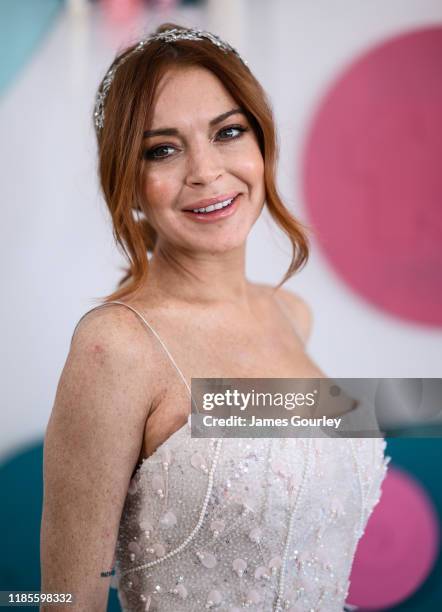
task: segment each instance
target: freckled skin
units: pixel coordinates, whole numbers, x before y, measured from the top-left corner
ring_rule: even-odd
[[[145,140],[143,151],[164,155],[162,160],[145,159],[142,178],[145,214],[157,232],[158,240],[151,262],[148,281],[137,299],[126,298],[125,302],[143,312],[165,341],[188,381],[193,377],[263,376],[280,375],[317,375],[320,371],[303,350],[269,293],[269,287],[249,282],[245,277],[245,259],[247,239],[265,203],[264,160],[250,122],[241,114],[232,115],[213,127],[208,126],[210,119],[239,106],[215,75],[203,68],[169,70],[159,84],[152,122],[146,125],[146,130],[176,126],[179,136],[152,136]],[[148,456],[187,419],[182,407],[187,405],[186,391],[161,358],[156,369],[160,400],[148,416],[141,457]],[[181,210],[197,200],[233,191],[241,192],[240,206],[232,217],[212,224],[197,224]],[[307,304],[282,289],[280,291],[306,337],[311,319]],[[220,130],[232,125],[241,125],[249,129],[238,138],[220,142]],[[178,263],[185,269],[175,269],[174,262]],[[198,277],[195,281],[187,270]]]
[[[279,290],[300,330],[298,339],[270,295],[270,287],[250,282],[245,276],[246,241],[265,203],[264,164],[257,140],[244,115],[233,115],[212,127],[209,121],[238,105],[214,74],[198,67],[168,72],[158,88],[152,124],[144,128],[177,127],[180,136],[157,136],[144,143],[144,149],[167,144],[170,158],[158,162],[143,160],[142,179],[143,207],[158,236],[147,279],[136,296],[122,300],[140,310],[164,340],[190,385],[191,377],[306,377],[318,375],[319,370],[304,351],[303,341],[309,336],[311,323],[310,308],[299,298],[286,291]],[[44,499],[41,535],[42,592],[73,592],[77,602],[69,608],[70,612],[105,612],[110,579],[100,576],[111,569],[120,520],[132,473],[141,459],[148,456],[186,421],[190,402],[185,387],[157,341],[130,309],[112,304],[88,314],[77,328],[60,380],[45,438],[44,459]],[[211,224],[195,224],[182,210],[196,201],[238,191],[241,195],[235,214]],[[239,133],[219,131],[237,123],[249,129],[239,137],[223,141],[220,137]],[[65,611],[66,606],[41,606],[41,612]]]
[[[100,366],[104,366],[105,362],[105,352],[103,347],[98,344],[95,344],[92,348],[92,354],[95,359]]]
[[[148,139],[144,146],[150,148],[165,144],[174,148],[169,150],[167,159],[159,161],[144,161],[143,185],[145,213],[159,235],[159,247],[169,251],[188,250],[195,254],[209,253],[214,255],[243,249],[249,232],[262,210],[265,198],[264,175],[264,164],[257,140],[247,119],[241,114],[232,115],[215,127],[208,127],[208,119],[239,106],[214,75],[201,67],[183,70],[170,70],[163,78],[158,89],[154,115],[151,127],[178,126],[182,137],[170,136],[156,136]],[[190,220],[182,213],[182,208],[203,198],[233,192],[242,192],[242,213],[218,223],[207,225],[203,228]],[[237,138],[221,141],[218,134],[219,130],[238,123],[250,129]]]

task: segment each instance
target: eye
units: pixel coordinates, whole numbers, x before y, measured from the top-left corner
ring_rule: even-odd
[[[175,150],[171,145],[160,145],[162,146],[155,147],[151,149],[145,150],[143,153],[143,158],[150,160],[159,160],[164,159],[171,156],[166,154],[161,154],[162,151],[167,150]]]
[[[218,132],[218,135],[229,133],[232,134],[232,131],[240,132],[235,135],[229,135],[225,138],[221,138],[221,140],[232,140],[241,137],[242,133],[243,133],[249,130],[245,127],[241,125],[232,125],[222,129]]]
[[[171,145],[164,145],[157,146],[152,149],[146,149],[143,153],[143,158],[148,160],[155,161],[160,161],[163,159],[167,159],[173,155],[162,155],[160,152],[169,149],[173,151],[176,149]],[[249,128],[245,127],[242,125],[230,125],[218,131],[217,137],[221,134],[232,133],[232,130],[238,134],[231,136],[227,136],[227,138],[218,138],[221,140],[234,140],[241,137],[244,132],[248,132]]]

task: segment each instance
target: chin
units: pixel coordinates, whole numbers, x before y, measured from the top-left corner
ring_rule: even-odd
[[[193,245],[193,250],[196,252],[207,253],[213,255],[217,254],[221,254],[238,249],[244,246],[246,240],[241,240],[229,241],[216,240],[203,244]]]

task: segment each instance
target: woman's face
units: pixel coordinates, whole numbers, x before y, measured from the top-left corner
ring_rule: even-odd
[[[265,200],[264,165],[256,137],[249,122],[234,100],[214,74],[202,67],[189,67],[184,69],[171,69],[163,77],[158,86],[152,124],[147,126],[143,143],[143,159],[142,190],[147,218],[157,232],[159,244],[177,247],[194,252],[220,253],[243,245],[251,228],[261,212]],[[214,198],[220,201],[215,211],[194,213],[190,209],[206,208],[209,204],[200,201]]]

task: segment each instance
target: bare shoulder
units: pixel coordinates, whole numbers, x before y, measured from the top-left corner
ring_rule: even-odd
[[[137,357],[147,356],[152,349],[153,343],[149,333],[136,313],[126,307],[119,304],[109,304],[87,311],[78,321],[74,329],[71,341],[71,351],[94,352],[101,352],[106,349],[114,354],[116,359],[130,359]]]
[[[82,457],[94,456],[94,466],[103,461],[108,467],[114,462],[120,476],[122,472],[128,476],[136,463],[142,443],[145,423],[155,397],[154,374],[149,367],[149,339],[141,327],[137,328],[136,316],[120,305],[109,305],[89,311],[80,319],[74,331],[68,355],[60,376],[45,438],[45,454],[51,460],[51,470],[60,462],[79,461],[78,450],[82,450]]]
[[[148,398],[151,391],[150,384],[155,378],[154,368],[155,364],[153,339],[138,316],[126,307],[118,304],[109,304],[87,312],[80,318],[75,327],[65,368],[75,367],[80,370],[99,371],[104,378],[116,375],[123,385],[127,381],[137,382],[138,389],[142,388]],[[136,391],[132,388],[125,388],[129,396]]]
[[[312,332],[313,320],[313,312],[309,303],[300,295],[286,288],[278,288],[276,292],[272,286],[264,284],[260,284],[255,286],[268,296],[272,293],[282,302],[289,312],[301,333],[305,343],[309,338]]]

